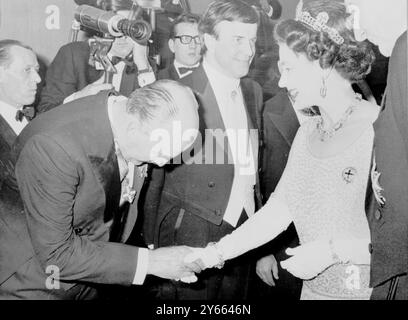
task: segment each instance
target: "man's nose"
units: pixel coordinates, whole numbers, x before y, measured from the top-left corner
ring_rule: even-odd
[[[39,83],[41,82],[41,78],[38,72],[39,71],[34,71],[33,76],[33,81],[38,84]]]
[[[193,38],[190,43],[189,46],[189,47],[193,49],[197,47],[198,46],[200,46],[200,43],[195,42],[197,41],[199,41]]]
[[[287,86],[287,81],[286,76],[285,76],[281,74],[280,77],[278,84],[279,87],[282,88],[286,88]]]

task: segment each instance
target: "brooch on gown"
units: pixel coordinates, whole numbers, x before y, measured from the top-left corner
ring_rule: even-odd
[[[343,180],[348,184],[353,182],[354,179],[357,174],[357,170],[356,169],[352,167],[347,167],[349,168],[344,169],[342,173]]]
[[[381,175],[382,174],[377,171],[376,160],[374,155],[373,158],[373,165],[371,171],[371,175],[372,187],[374,195],[378,204],[382,207],[385,205],[386,200],[382,193],[384,190],[381,186],[379,182],[379,180]]]

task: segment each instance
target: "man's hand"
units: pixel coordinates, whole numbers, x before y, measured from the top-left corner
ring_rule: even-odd
[[[269,16],[272,16],[273,12],[273,8],[270,5],[268,1],[269,0],[261,0],[259,1],[261,6],[261,7],[265,13]]]
[[[293,257],[281,262],[281,266],[295,276],[301,279],[308,280],[313,278],[335,263],[332,254],[328,240],[318,240],[293,248],[286,249],[286,253]]]
[[[132,51],[134,43],[129,37],[125,37],[115,38],[115,39],[110,50],[109,49],[109,54],[113,57],[117,57],[125,59]]]
[[[187,263],[194,263],[198,265],[202,270],[209,268],[217,267],[218,268],[222,268],[224,261],[221,259],[220,254],[217,250],[214,244],[209,244],[204,248],[191,248],[192,252],[185,257],[184,262]]]
[[[275,283],[274,278],[279,280],[278,273],[278,264],[274,256],[275,255],[268,255],[258,260],[256,266],[256,272],[259,277],[268,285],[271,286],[275,286]]]
[[[184,282],[194,282],[198,280],[195,274],[201,272],[201,269],[196,262],[186,263],[184,261],[185,257],[192,252],[191,248],[184,246],[175,246],[171,247],[158,248],[149,252],[149,261],[147,274],[155,275],[155,276],[167,279],[181,280]]]
[[[148,47],[145,45],[141,45],[131,39],[129,41],[133,42],[132,43],[133,60],[139,71],[140,70],[148,69],[150,66],[148,58]]]

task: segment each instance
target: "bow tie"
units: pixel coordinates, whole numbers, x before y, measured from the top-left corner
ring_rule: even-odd
[[[127,65],[133,65],[134,63],[132,58],[123,58],[115,56],[114,56],[111,61],[113,65],[114,64],[115,65],[122,61]]]
[[[15,117],[16,121],[20,121],[20,123],[23,119],[23,117],[26,117],[29,121],[33,119],[35,115],[35,111],[34,107],[25,107],[21,110],[18,110]]]
[[[193,68],[185,67],[182,67],[178,68],[178,70],[181,76],[182,75],[183,75],[190,71],[193,71],[197,68],[191,67]]]

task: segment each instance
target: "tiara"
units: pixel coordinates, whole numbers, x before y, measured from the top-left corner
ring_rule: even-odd
[[[316,31],[322,32],[326,32],[331,40],[335,42],[336,44],[340,45],[344,43],[344,39],[337,30],[328,26],[327,23],[329,20],[329,16],[327,12],[320,12],[315,19],[312,17],[308,11],[304,11],[297,15],[296,20],[305,24],[309,26]]]

